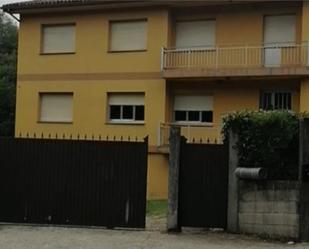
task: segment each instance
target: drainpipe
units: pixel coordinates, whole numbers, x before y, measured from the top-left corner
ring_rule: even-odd
[[[164,69],[164,47],[161,47],[161,62],[160,69],[162,73]]]

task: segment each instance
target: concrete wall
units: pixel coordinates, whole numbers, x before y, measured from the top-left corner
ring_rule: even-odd
[[[239,225],[239,231],[243,233],[247,233],[263,235],[269,237],[278,238],[276,237],[284,238],[299,239],[299,201],[300,197],[299,182],[278,181],[257,182],[251,181],[239,181],[239,209],[238,213]]]

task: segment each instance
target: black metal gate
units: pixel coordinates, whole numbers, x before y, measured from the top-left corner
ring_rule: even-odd
[[[6,139],[0,138],[0,194],[1,198],[0,211],[0,222],[72,225],[118,227],[145,228],[147,160],[148,141],[142,142],[88,141],[30,139]]]
[[[186,139],[182,139],[181,147],[180,164],[179,201],[179,220],[180,226],[195,227],[222,228],[226,228],[227,218],[228,170],[228,146],[221,144],[198,144],[186,143]]]

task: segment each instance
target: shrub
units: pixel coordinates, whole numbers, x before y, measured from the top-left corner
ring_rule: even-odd
[[[228,134],[230,130],[238,134],[238,142],[236,146],[238,151],[239,161],[239,167],[263,167],[268,169],[270,174],[271,178],[291,178],[292,173],[293,178],[297,177],[298,161],[298,149],[299,120],[307,114],[298,114],[286,111],[241,111],[232,113],[223,118],[223,123],[224,123],[222,132],[225,140],[228,138]]]

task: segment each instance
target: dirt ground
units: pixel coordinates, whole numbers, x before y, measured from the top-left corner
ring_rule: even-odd
[[[24,226],[8,225],[0,225],[0,249],[149,249],[206,249],[239,249],[250,248],[254,249],[275,248],[284,248],[309,249],[309,244],[296,244],[290,245],[285,242],[266,241],[250,236],[228,234],[218,231],[185,230],[180,234],[167,234],[165,231],[164,219],[151,218],[147,220],[147,227],[146,231],[110,230],[99,228],[79,228],[57,227]]]

